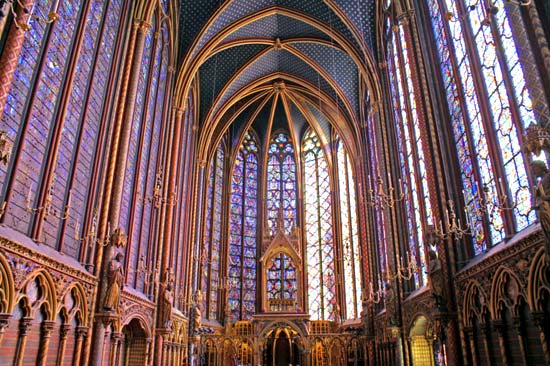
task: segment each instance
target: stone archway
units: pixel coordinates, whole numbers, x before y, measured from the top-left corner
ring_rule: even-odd
[[[422,315],[416,318],[410,330],[410,345],[412,361],[412,364],[416,366],[434,366],[434,356],[432,342],[428,335],[428,319]]]
[[[132,319],[129,323],[122,328],[123,339],[121,361],[120,365],[123,366],[142,365],[146,365],[148,360],[148,353],[147,336],[146,331],[138,319]]]
[[[296,341],[298,334],[293,328],[283,326],[270,330],[266,335],[266,345],[263,356],[263,364],[270,366],[288,366],[289,364],[296,365],[301,364],[301,355],[302,353]]]

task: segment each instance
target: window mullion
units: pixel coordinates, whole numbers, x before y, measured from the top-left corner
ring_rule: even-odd
[[[489,93],[483,71],[485,67],[481,60],[478,50],[476,36],[483,32],[483,24],[475,34],[468,19],[473,15],[469,14],[464,3],[469,0],[457,1],[458,6],[459,18],[462,25],[462,29],[470,61],[471,71],[478,98],[481,117],[487,136],[486,140],[493,167],[493,176],[490,182],[490,189],[495,191],[498,189],[496,183],[499,178],[506,178],[503,161],[498,144],[495,138],[490,138],[490,136],[497,136],[497,132],[495,126],[495,120],[489,106],[490,100],[489,95],[497,91],[495,90]],[[514,230],[510,212],[502,211],[495,214],[501,215],[503,220],[505,233],[509,236]],[[491,212],[485,212],[489,216],[488,220],[490,221]],[[494,197],[495,202],[498,204],[498,197]],[[482,6],[480,0],[476,6]]]

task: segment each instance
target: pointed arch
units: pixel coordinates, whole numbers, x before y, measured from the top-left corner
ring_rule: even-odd
[[[256,133],[252,130],[248,130],[245,134],[236,156],[232,173],[229,226],[228,275],[228,304],[231,315],[231,321],[244,320],[249,320],[251,316],[256,310],[256,292],[257,270],[256,260],[258,245],[258,229],[257,220],[258,216],[259,160],[258,149],[259,145]]]
[[[332,190],[328,164],[318,136],[312,129],[308,129],[304,135],[302,142],[303,180],[304,191],[305,229],[305,240],[308,280],[308,301],[310,317],[314,320],[332,320],[337,307],[336,286],[337,282],[336,273],[336,257],[334,241],[331,194]]]
[[[0,253],[0,313],[12,313],[14,307],[15,293],[15,287],[14,280],[12,272],[11,267],[9,263],[2,253]]]

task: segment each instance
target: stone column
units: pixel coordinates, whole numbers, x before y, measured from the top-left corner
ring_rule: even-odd
[[[14,4],[16,11],[19,27],[12,23],[8,32],[7,38],[0,56],[0,119],[2,117],[6,102],[7,96],[10,90],[13,79],[13,76],[18,62],[25,36],[29,14],[24,12],[22,7]],[[35,0],[23,0],[19,3],[28,9],[31,8]]]
[[[152,338],[147,338],[146,343],[146,351],[147,365],[152,365],[153,357],[153,353],[151,352]]]
[[[9,322],[9,318],[11,317],[11,314],[3,313],[1,314],[0,315],[0,346],[1,348],[4,333],[7,326]]]
[[[526,340],[523,334],[522,329],[522,323],[520,318],[515,316],[514,321],[514,327],[516,331],[518,337],[521,354],[522,356],[523,364],[527,365],[528,364],[527,355],[527,347]]]
[[[548,340],[545,331],[545,317],[543,313],[533,313],[533,320],[534,322],[537,326],[539,330],[539,335],[541,343],[541,346],[543,350],[546,365],[550,365],[550,352],[548,346]]]
[[[68,339],[69,332],[71,329],[71,325],[69,324],[64,324],[61,326],[60,333],[60,341],[58,350],[57,359],[56,363],[59,365],[61,364],[64,358],[65,351],[66,347],[67,337]]]
[[[507,366],[510,364],[509,363],[506,351],[506,343],[504,337],[505,327],[501,320],[493,320],[493,325],[494,327],[497,331],[499,343],[500,353],[501,351],[502,362],[503,366]]]
[[[112,340],[112,346],[110,352],[110,365],[116,365],[118,364],[117,360],[122,337],[123,337],[122,333],[114,332],[113,332],[111,336]]]
[[[23,358],[25,352],[28,334],[28,332],[32,324],[33,318],[23,318],[20,322],[20,329],[17,348],[16,353],[15,366],[22,366]]]
[[[96,317],[94,328],[94,344],[90,359],[90,366],[102,366],[103,364],[104,349],[106,332],[106,328],[110,325],[111,319],[100,314],[99,313]]]
[[[83,343],[85,338],[88,333],[88,327],[80,326],[76,328],[76,340],[74,354],[73,365],[76,366],[81,365],[81,358]]]
[[[486,355],[489,355],[489,345],[488,338],[490,330],[485,323],[480,323],[479,326],[482,331],[481,333],[483,337],[483,341],[484,351]],[[487,357],[488,366],[491,366],[491,357]]]
[[[478,366],[479,364],[477,354],[476,344],[475,343],[473,327],[469,327],[465,329],[466,334],[470,344],[470,349],[472,358],[472,362],[473,366]]]

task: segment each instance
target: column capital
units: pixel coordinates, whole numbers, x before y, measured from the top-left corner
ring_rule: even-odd
[[[61,340],[65,340],[67,337],[72,327],[71,324],[63,324],[60,329],[60,338]]]
[[[139,33],[145,34],[152,28],[152,24],[140,19],[135,18],[133,23],[133,27],[137,29]]]
[[[25,317],[20,320],[20,327],[19,325],[20,330],[20,334],[21,336],[25,336],[27,335],[30,328],[34,319],[29,317]]]
[[[79,338],[83,338],[88,334],[89,328],[90,327],[82,326],[78,326],[76,329],[77,340]]]

